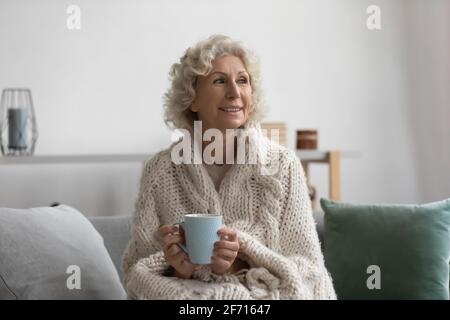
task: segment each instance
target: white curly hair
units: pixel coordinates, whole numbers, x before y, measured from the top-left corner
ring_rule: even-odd
[[[184,55],[180,58],[180,62],[172,65],[169,75],[171,86],[164,95],[164,120],[167,125],[173,129],[178,128],[186,129],[192,132],[194,121],[197,120],[197,114],[191,111],[190,107],[195,99],[196,93],[195,89],[198,76],[206,76],[212,71],[212,61],[220,56],[231,55],[241,58],[250,76],[250,82],[252,89],[252,104],[247,122],[259,122],[263,117],[265,109],[263,99],[263,95],[261,87],[261,82],[259,60],[255,54],[241,43],[223,35],[212,35],[208,39],[200,41],[194,46],[187,49]]]

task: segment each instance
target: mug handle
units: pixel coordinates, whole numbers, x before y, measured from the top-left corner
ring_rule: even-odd
[[[186,254],[189,254],[186,246],[180,243],[181,244],[178,244],[181,248]],[[179,226],[179,228],[180,228],[185,232],[184,226],[184,222],[181,222],[173,224]]]

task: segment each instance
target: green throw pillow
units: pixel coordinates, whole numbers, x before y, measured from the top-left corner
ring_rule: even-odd
[[[450,199],[421,205],[361,205],[335,202],[321,198],[321,205],[325,214],[324,255],[327,268],[331,275],[339,299],[449,299],[450,220]]]

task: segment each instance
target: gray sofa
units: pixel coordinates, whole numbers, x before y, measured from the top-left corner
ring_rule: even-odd
[[[0,209],[0,299],[127,299],[123,284],[122,256],[131,237],[132,219],[131,215],[87,217],[73,208],[63,205],[55,208],[44,207],[23,210],[17,209]],[[313,214],[321,244],[324,244],[324,234],[323,211],[317,211]],[[405,296],[404,292],[397,295],[397,299]],[[347,271],[333,275],[345,275]],[[78,282],[81,287],[75,287]],[[365,278],[363,284],[367,283]]]
[[[328,224],[326,238],[327,242],[325,258],[328,270],[332,275],[336,290],[342,299],[449,299],[449,256],[450,241],[448,233],[450,222],[450,199],[433,203],[421,205],[355,205],[322,201],[321,206],[325,210]],[[58,204],[49,206],[24,209],[0,208],[0,299],[126,299],[123,283],[122,257],[131,236],[132,215],[88,217],[73,207]],[[324,244],[324,213],[316,210],[313,215],[321,244]],[[380,286],[381,267],[384,271],[383,290]],[[408,277],[406,271],[414,272]]]
[[[121,264],[121,259],[131,235],[131,216],[106,216],[102,217],[93,217],[89,218],[90,221],[103,238],[105,246],[118,272],[121,282],[123,282],[123,272]]]

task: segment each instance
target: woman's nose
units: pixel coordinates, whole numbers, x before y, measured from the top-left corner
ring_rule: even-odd
[[[240,91],[238,86],[234,81],[232,82],[230,81],[227,87],[227,95],[226,93],[227,98],[231,99],[235,99],[240,97]]]

